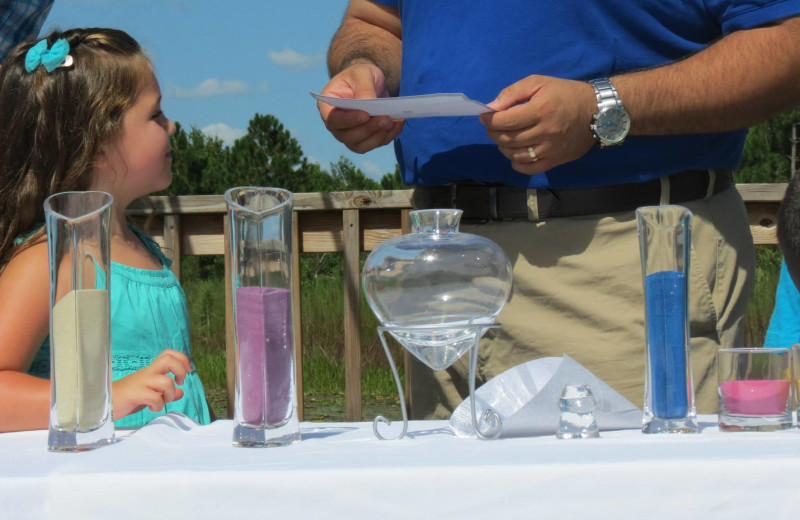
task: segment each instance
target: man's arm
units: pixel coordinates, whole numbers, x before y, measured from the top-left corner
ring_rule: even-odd
[[[631,135],[671,135],[727,131],[748,127],[800,103],[800,17],[793,17],[765,26],[732,33],[700,52],[683,60],[660,67],[613,76],[612,80],[626,109],[631,114]],[[595,145],[588,126],[597,109],[595,95],[588,83],[543,76],[529,76],[504,89],[490,105],[499,112],[481,115],[481,120],[486,126],[489,137],[497,143],[501,152],[510,159],[515,170],[530,175],[537,174],[585,155]],[[529,148],[535,149],[536,161],[532,160]]]
[[[332,78],[351,65],[358,63],[371,63],[377,66],[384,74],[386,90],[390,96],[397,96],[401,67],[402,32],[399,14],[395,8],[369,0],[351,0],[340,27],[332,39],[328,53],[328,70]]]
[[[401,65],[401,23],[397,9],[369,0],[351,0],[342,23],[331,43],[328,58],[328,66],[332,79],[320,93],[342,98],[373,98],[394,96],[398,94]],[[363,153],[391,142],[403,129],[404,120],[393,121],[385,116],[370,117],[366,112],[355,110],[342,110],[318,101],[319,112],[328,130],[351,150],[358,153]]]
[[[681,61],[662,67],[617,76],[611,79],[632,119],[631,134],[648,135],[660,135],[717,132],[749,127],[800,103],[800,17],[793,17],[766,26],[734,32],[700,52]]]

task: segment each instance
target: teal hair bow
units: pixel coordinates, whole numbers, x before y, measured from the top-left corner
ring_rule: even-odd
[[[68,42],[63,38],[55,41],[52,46],[48,50],[47,40],[43,39],[30,48],[26,54],[25,61],[25,68],[28,73],[33,72],[39,65],[43,65],[48,73],[51,72],[64,63],[67,59],[70,49]]]

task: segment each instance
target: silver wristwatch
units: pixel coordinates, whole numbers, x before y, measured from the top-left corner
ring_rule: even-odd
[[[593,88],[596,95],[598,110],[593,116],[590,128],[595,139],[600,147],[605,147],[622,144],[630,129],[631,122],[630,117],[624,107],[614,86],[608,78],[602,78],[589,81]]]

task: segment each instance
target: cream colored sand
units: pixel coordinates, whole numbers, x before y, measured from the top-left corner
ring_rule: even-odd
[[[108,295],[106,290],[92,289],[72,290],[53,307],[53,327],[51,340],[53,348],[53,360],[55,371],[55,396],[58,423],[50,426],[59,430],[87,432],[98,428],[110,415],[108,379],[110,348]]]

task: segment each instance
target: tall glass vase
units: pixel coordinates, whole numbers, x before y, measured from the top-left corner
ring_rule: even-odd
[[[236,380],[233,445],[237,446],[260,447],[287,445],[301,440],[297,412],[291,288],[292,274],[292,193],[278,188],[236,187],[224,193],[228,209],[231,262],[234,327],[234,344],[236,364]]]
[[[50,282],[50,329],[51,395],[48,446],[51,451],[81,451],[96,448],[114,441],[114,426],[112,418],[109,297],[111,195],[103,192],[65,192],[52,195],[44,201],[49,258]]]
[[[645,300],[646,352],[645,397],[642,432],[647,433],[691,433],[697,431],[689,342],[688,293],[691,241],[691,212],[681,205],[644,206],[636,210]]]

